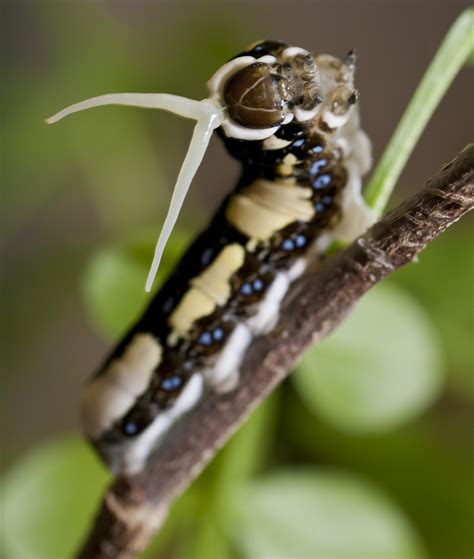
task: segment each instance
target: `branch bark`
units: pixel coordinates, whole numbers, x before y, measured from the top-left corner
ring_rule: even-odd
[[[163,523],[172,502],[206,466],[218,451],[250,413],[288,374],[308,347],[322,339],[341,323],[363,294],[389,274],[414,259],[427,244],[474,207],[474,144],[471,144],[446,165],[416,194],[390,213],[350,246],[332,257],[322,266],[310,270],[293,287],[285,300],[277,327],[269,335],[256,339],[249,350],[242,366],[241,380],[237,389],[223,396],[209,393],[173,430],[149,461],[144,471],[134,477],[118,477],[107,490],[93,526],[77,556],[81,559],[125,559],[144,549]]]

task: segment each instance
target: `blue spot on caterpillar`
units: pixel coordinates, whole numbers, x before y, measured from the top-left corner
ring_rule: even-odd
[[[213,338],[211,333],[206,331],[201,334],[196,342],[202,345],[211,345],[213,342]]]
[[[313,188],[317,189],[321,189],[326,187],[327,186],[331,183],[331,176],[328,174],[322,174],[317,177],[312,183]]]
[[[324,167],[327,163],[327,159],[322,158],[322,159],[317,160],[312,163],[310,169],[310,173],[311,175],[315,175],[319,173],[320,169]],[[321,176],[325,176],[327,175],[323,175]]]
[[[125,434],[129,436],[133,436],[138,433],[139,429],[138,425],[132,421],[128,421],[123,427],[123,430]]]
[[[242,286],[240,290],[241,293],[245,295],[249,295],[253,294],[253,289],[251,284],[246,282],[245,282]]]
[[[292,282],[304,271],[308,258],[315,258],[333,238],[348,241],[364,231],[374,220],[361,198],[361,178],[370,166],[370,143],[360,127],[354,84],[354,55],[345,61],[326,54],[315,54],[279,41],[262,41],[225,63],[208,82],[210,97],[201,102],[165,94],[110,94],[76,104],[48,119],[52,123],[69,114],[86,108],[110,104],[122,104],[169,110],[197,122],[158,243],[147,284],[150,289],[162,253],[194,175],[203,158],[212,133],[215,128],[230,154],[242,163],[242,176],[237,187],[224,201],[206,229],[193,242],[168,280],[163,284],[145,312],[86,386],[82,403],[82,427],[107,464],[116,472],[137,472],[177,419],[190,410],[202,396],[204,385],[221,393],[231,390],[238,384],[240,362],[253,338],[271,330],[278,317],[280,305]]]
[[[167,391],[171,391],[175,390],[180,387],[183,382],[183,379],[178,376],[174,376],[170,377],[167,377],[162,380],[160,385],[162,389]]]

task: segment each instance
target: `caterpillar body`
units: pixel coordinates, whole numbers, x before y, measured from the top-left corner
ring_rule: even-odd
[[[115,103],[166,109],[197,120],[194,135],[176,186],[167,220],[160,238],[148,286],[152,281],[162,252],[192,178],[201,161],[212,131],[216,128],[230,154],[242,162],[243,172],[235,190],[225,199],[206,230],[191,245],[174,272],[157,293],[147,310],[85,387],[82,402],[83,429],[100,454],[114,472],[138,472],[173,423],[200,399],[206,390],[230,391],[239,383],[239,365],[252,339],[274,328],[281,302],[292,282],[302,274],[309,260],[316,257],[334,240],[348,241],[360,234],[375,220],[361,198],[361,178],[371,166],[370,142],[360,127],[353,80],[355,63],[353,51],[343,60],[324,54],[314,55],[303,49],[277,41],[263,41],[252,46],[221,67],[208,83],[211,98],[199,102],[163,94],[111,94],[74,105],[50,119],[49,123],[85,107]]]

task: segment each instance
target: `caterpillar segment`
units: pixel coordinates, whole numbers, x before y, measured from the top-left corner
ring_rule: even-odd
[[[307,262],[334,240],[350,241],[363,232],[375,220],[361,198],[361,178],[370,167],[370,142],[360,127],[354,78],[355,57],[352,51],[344,61],[326,54],[314,55],[303,49],[275,41],[264,41],[256,44],[221,67],[208,83],[210,94],[207,107],[218,121],[217,132],[230,154],[242,163],[242,175],[236,188],[224,201],[207,227],[190,246],[177,267],[155,296],[144,314],[86,386],[82,401],[82,419],[85,432],[106,462],[115,472],[138,472],[174,422],[195,404],[208,389],[226,393],[239,383],[239,366],[252,339],[271,330],[277,321],[281,303],[292,282],[304,272]]]

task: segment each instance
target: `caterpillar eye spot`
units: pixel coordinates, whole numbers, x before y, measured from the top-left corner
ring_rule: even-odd
[[[253,287],[255,291],[260,291],[263,289],[264,285],[263,281],[259,278],[256,278],[253,283]]]

